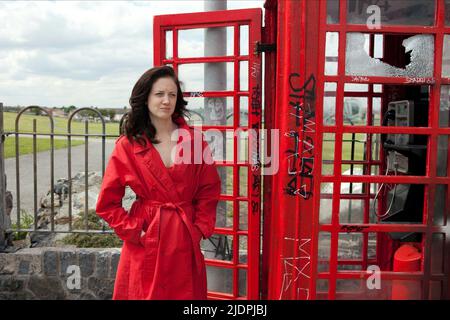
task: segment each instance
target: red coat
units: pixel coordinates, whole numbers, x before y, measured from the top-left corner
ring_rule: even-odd
[[[122,136],[118,139],[106,169],[96,207],[97,214],[107,222],[124,242],[116,276],[113,299],[206,299],[207,288],[206,283],[206,269],[203,255],[200,249],[200,238],[208,238],[212,235],[216,218],[216,209],[220,192],[220,179],[215,165],[205,161],[200,164],[176,164],[169,168],[165,167],[158,152],[148,140],[145,147]],[[125,186],[129,186],[136,194],[138,199],[134,203],[128,213],[122,206],[122,200],[125,190]],[[186,125],[184,119],[177,120],[181,128],[189,129],[191,139],[195,131]],[[202,148],[210,155],[206,142],[202,142]],[[142,229],[147,233],[141,237]]]

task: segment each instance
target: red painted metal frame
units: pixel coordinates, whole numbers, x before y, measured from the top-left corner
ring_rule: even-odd
[[[261,55],[255,52],[256,43],[261,41],[262,9],[245,9],[241,10],[233,10],[154,16],[154,65],[172,64],[177,73],[179,64],[215,62],[234,62],[234,90],[217,92],[213,91],[201,92],[201,97],[233,97],[234,115],[234,121],[232,126],[203,126],[202,130],[212,129],[229,130],[243,129],[244,132],[250,129],[257,129],[258,134],[262,124],[261,96],[262,92],[261,75]],[[233,269],[233,289],[232,294],[217,292],[208,292],[208,299],[260,299],[260,241],[261,191],[261,171],[259,164],[254,166],[248,161],[238,164],[237,153],[237,137],[235,136],[233,145],[234,151],[234,160],[220,162],[221,166],[231,166],[233,170],[233,195],[221,195],[220,200],[227,201],[233,201],[233,228],[216,228],[214,233],[233,236],[233,260],[229,262],[217,260],[206,259],[206,265],[215,267]],[[223,57],[178,58],[178,30],[187,29],[215,27],[234,27],[234,55]],[[247,96],[249,100],[249,127],[239,127],[239,101],[241,96]],[[239,91],[239,61],[248,61],[249,86],[247,91]],[[248,55],[239,55],[239,49],[240,40],[239,31],[241,25],[249,25],[249,38]],[[248,182],[247,197],[239,197],[239,167],[248,167]],[[247,202],[248,208],[248,230],[239,230],[239,202]],[[165,33],[168,29],[173,31],[173,58],[166,59],[165,54],[166,50]],[[247,270],[247,296],[239,296],[239,273],[240,269]],[[247,264],[239,261],[239,241],[241,237],[247,237]],[[200,93],[184,92],[186,98]],[[256,154],[250,154],[249,149],[248,159]],[[257,156],[259,160],[259,149]]]
[[[267,260],[269,272],[267,299],[311,299],[310,287],[312,242],[313,230],[313,188],[315,181],[316,161],[313,151],[317,148],[315,136],[317,127],[314,115],[316,100],[316,77],[319,64],[317,57],[318,25],[306,24],[307,19],[318,21],[318,1],[279,1],[277,11],[277,40],[275,118],[270,121],[272,128],[280,130],[280,166],[278,174],[269,178],[271,187],[273,191],[270,200],[271,211],[269,215],[270,227],[265,228],[269,232],[270,244],[263,250],[270,252]]]
[[[272,181],[272,176],[264,175],[263,200],[263,244],[261,294],[262,299],[268,299],[268,294],[269,290],[268,283],[268,279],[273,276],[270,263],[272,238],[273,234],[272,222],[272,210],[273,208],[271,198],[275,192]],[[274,122],[276,118],[276,86],[277,51],[265,52],[264,97],[265,104],[264,113],[264,120],[265,128],[275,128]],[[265,26],[263,30],[263,43],[276,44],[277,34],[277,0],[266,0],[264,5],[265,11]],[[271,135],[267,135],[266,140],[267,154],[272,155],[272,147]],[[280,155],[273,154],[276,157]]]
[[[423,225],[398,224],[380,225],[367,223],[367,216],[365,217],[366,223],[351,226],[361,227],[366,242],[368,232],[414,231],[423,233],[422,250],[424,254],[422,272],[418,274],[408,273],[381,272],[382,280],[397,279],[413,279],[422,280],[422,297],[427,299],[429,295],[430,280],[441,280],[443,285],[442,297],[448,297],[448,272],[432,276],[430,270],[432,233],[447,233],[445,269],[448,271],[448,254],[449,249],[448,226],[433,226],[432,220],[433,212],[433,206],[428,204],[434,203],[434,192],[436,184],[449,184],[448,177],[436,177],[436,168],[437,136],[441,134],[449,134],[449,128],[439,128],[438,116],[440,92],[440,86],[443,81],[441,76],[443,38],[444,32],[448,32],[448,28],[444,28],[444,14],[443,1],[438,0],[436,4],[436,12],[437,22],[435,27],[383,26],[374,32],[364,25],[346,25],[346,1],[340,1],[340,24],[334,25],[326,25],[326,3],[321,1],[321,11],[320,28],[321,32],[320,45],[322,49],[319,59],[324,62],[324,51],[325,31],[339,32],[339,60],[337,76],[319,76],[318,87],[322,88],[322,82],[337,82],[336,117],[336,126],[323,128],[323,132],[334,132],[336,144],[334,159],[334,174],[329,177],[322,177],[316,181],[316,195],[320,190],[320,184],[324,182],[334,182],[332,225],[321,225],[317,231],[324,231],[331,232],[330,271],[317,274],[317,278],[328,279],[328,293],[325,298],[336,299],[336,280],[345,278],[364,279],[368,276],[364,268],[368,260],[363,261],[363,271],[344,272],[336,270],[339,263],[337,255],[339,233],[345,230],[339,222],[339,213],[341,194],[335,190],[341,190],[341,182],[348,182],[372,183],[376,182],[425,184],[426,188],[424,196],[424,210]],[[418,79],[378,77],[354,77],[345,75],[345,45],[347,32],[384,33],[401,33],[405,34],[424,33],[435,35],[435,52],[434,77]],[[414,128],[398,127],[394,128],[361,126],[355,127],[342,125],[343,121],[343,107],[344,83],[395,84],[418,84],[431,85],[429,121],[429,128]],[[342,176],[341,172],[342,154],[342,134],[347,133],[402,133],[425,134],[430,137],[428,147],[426,176],[399,176],[395,177],[375,176],[366,175],[358,176]],[[322,123],[322,102],[319,97],[317,117],[317,123]],[[316,297],[314,276],[311,283],[312,296]],[[315,214],[320,205],[320,199],[316,199]],[[312,262],[312,270],[317,270],[317,260]],[[367,242],[363,251],[367,252]],[[351,96],[346,91],[345,96]],[[366,148],[371,151],[371,145]],[[369,108],[368,114],[372,113]],[[319,167],[321,162],[317,161]]]
[[[435,13],[435,25],[430,27],[412,26],[384,26],[374,31],[363,25],[350,25],[346,24],[347,0],[340,0],[339,24],[327,24],[326,0],[314,1],[266,1],[266,8],[276,8],[277,14],[276,20],[277,42],[275,111],[266,111],[266,122],[270,128],[280,129],[280,170],[278,176],[266,177],[265,186],[270,186],[272,194],[265,194],[264,200],[271,202],[264,207],[271,211],[265,214],[264,238],[271,241],[265,241],[263,270],[267,270],[267,299],[325,299],[352,298],[352,292],[336,295],[337,281],[344,279],[359,279],[364,282],[371,274],[364,269],[370,264],[379,263],[381,248],[377,245],[377,259],[368,259],[368,233],[375,233],[380,236],[390,232],[418,232],[423,234],[421,248],[423,253],[422,271],[414,273],[385,271],[380,272],[382,281],[401,280],[417,280],[422,282],[422,299],[429,299],[431,281],[439,281],[442,285],[441,299],[450,299],[450,209],[445,212],[446,224],[439,226],[433,225],[434,205],[436,185],[446,185],[450,196],[450,183],[448,168],[446,177],[436,177],[437,161],[437,138],[442,135],[450,135],[450,128],[439,127],[439,111],[441,85],[450,83],[450,79],[441,77],[443,45],[444,34],[450,34],[450,27],[445,25],[444,0],[436,0]],[[362,32],[372,34],[432,34],[435,38],[434,72],[432,78],[400,78],[345,75],[345,61],[346,37],[348,32]],[[373,160],[368,156],[372,145],[367,146],[367,160],[359,161],[342,160],[344,134],[363,133],[368,134],[368,144],[372,143],[370,134],[389,133],[423,134],[428,136],[426,172],[424,176],[385,176],[380,174],[385,166],[384,160]],[[383,224],[369,223],[369,210],[367,205],[374,196],[369,189],[360,195],[340,194],[341,183],[388,183],[425,184],[423,220],[421,224]],[[373,92],[373,84],[428,85],[430,90],[428,127],[395,127],[371,126],[371,98],[380,95]],[[359,96],[364,94],[343,91],[346,83],[369,84],[370,91],[365,94],[369,99],[367,126],[350,126],[343,123],[344,97]],[[349,227],[356,228],[363,237],[363,257],[360,261],[338,259],[338,246],[339,234],[347,232]],[[313,192],[306,196],[301,192],[310,186],[295,180],[295,196],[286,194],[285,190],[292,178],[292,166],[288,159],[293,148],[302,157],[296,158],[295,175],[298,171],[300,176],[307,176],[312,173],[304,170],[304,157],[312,158]],[[343,224],[339,222],[340,199],[362,199],[365,203],[364,224]],[[336,76],[324,76],[326,32],[339,32],[338,71]],[[324,85],[327,81],[336,83],[336,125],[323,127],[323,109]],[[330,224],[318,224],[322,183],[333,183],[335,191],[332,195],[332,215]],[[330,175],[322,175],[322,140],[325,133],[334,133],[334,172]],[[329,271],[318,273],[318,232],[329,232],[331,236]],[[443,273],[431,273],[431,250],[433,234],[444,234]],[[366,170],[363,175],[353,176],[342,175],[342,164],[365,164]],[[308,123],[296,124],[293,116],[295,103],[302,107],[299,116],[305,119],[309,108],[316,112]],[[301,88],[313,74],[317,80],[315,92],[309,93]],[[341,271],[337,269],[340,264],[358,264],[362,266],[362,271]],[[316,290],[318,280],[328,281],[328,292],[318,294]],[[287,135],[290,131],[298,134],[298,140],[294,142]],[[371,175],[371,167],[380,167],[379,175]],[[275,23],[274,12],[268,11],[270,21]],[[305,95],[315,93],[315,98],[305,99]],[[311,144],[315,150],[313,155],[308,154]],[[374,49],[372,39],[371,54]]]

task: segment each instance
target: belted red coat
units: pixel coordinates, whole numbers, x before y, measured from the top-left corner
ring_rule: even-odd
[[[119,237],[124,241],[118,266],[114,288],[113,299],[206,299],[207,290],[205,261],[200,248],[200,238],[208,238],[212,235],[216,218],[216,209],[220,192],[220,179],[215,164],[209,159],[201,157],[201,163],[188,163],[174,164],[170,169],[165,166],[158,152],[148,139],[144,146],[123,136],[117,140],[104,175],[96,207],[97,214],[106,221]],[[187,126],[183,118],[178,118],[177,122],[180,128],[186,129],[190,135],[180,138],[178,143],[190,143],[194,152],[193,136],[199,132]],[[127,185],[136,193],[137,198],[128,212],[122,207],[122,200]],[[207,144],[203,139],[200,143],[203,155],[212,157]],[[141,236],[142,230],[146,233]]]

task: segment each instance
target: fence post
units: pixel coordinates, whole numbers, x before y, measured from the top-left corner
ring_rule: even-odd
[[[5,140],[3,124],[3,103],[0,103],[0,252],[7,246],[6,236],[7,222],[6,205],[5,201],[6,191],[6,179],[4,163],[4,142]]]

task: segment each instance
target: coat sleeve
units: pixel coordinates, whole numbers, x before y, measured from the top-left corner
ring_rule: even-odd
[[[194,225],[198,228],[201,233],[201,236],[205,239],[209,238],[212,234],[215,226],[217,206],[221,189],[221,181],[216,166],[212,160],[212,155],[206,142],[204,142],[205,150],[205,154],[209,157],[208,161],[202,163],[199,174],[199,184],[193,201],[195,212],[195,218]]]
[[[125,241],[129,241],[138,244],[139,242],[141,231],[143,228],[144,220],[129,214],[122,206],[122,199],[125,193],[126,184],[123,177],[130,174],[130,168],[126,165],[127,161],[127,155],[120,137],[116,143],[106,168],[96,206],[96,211],[97,215],[104,219],[120,238]]]

